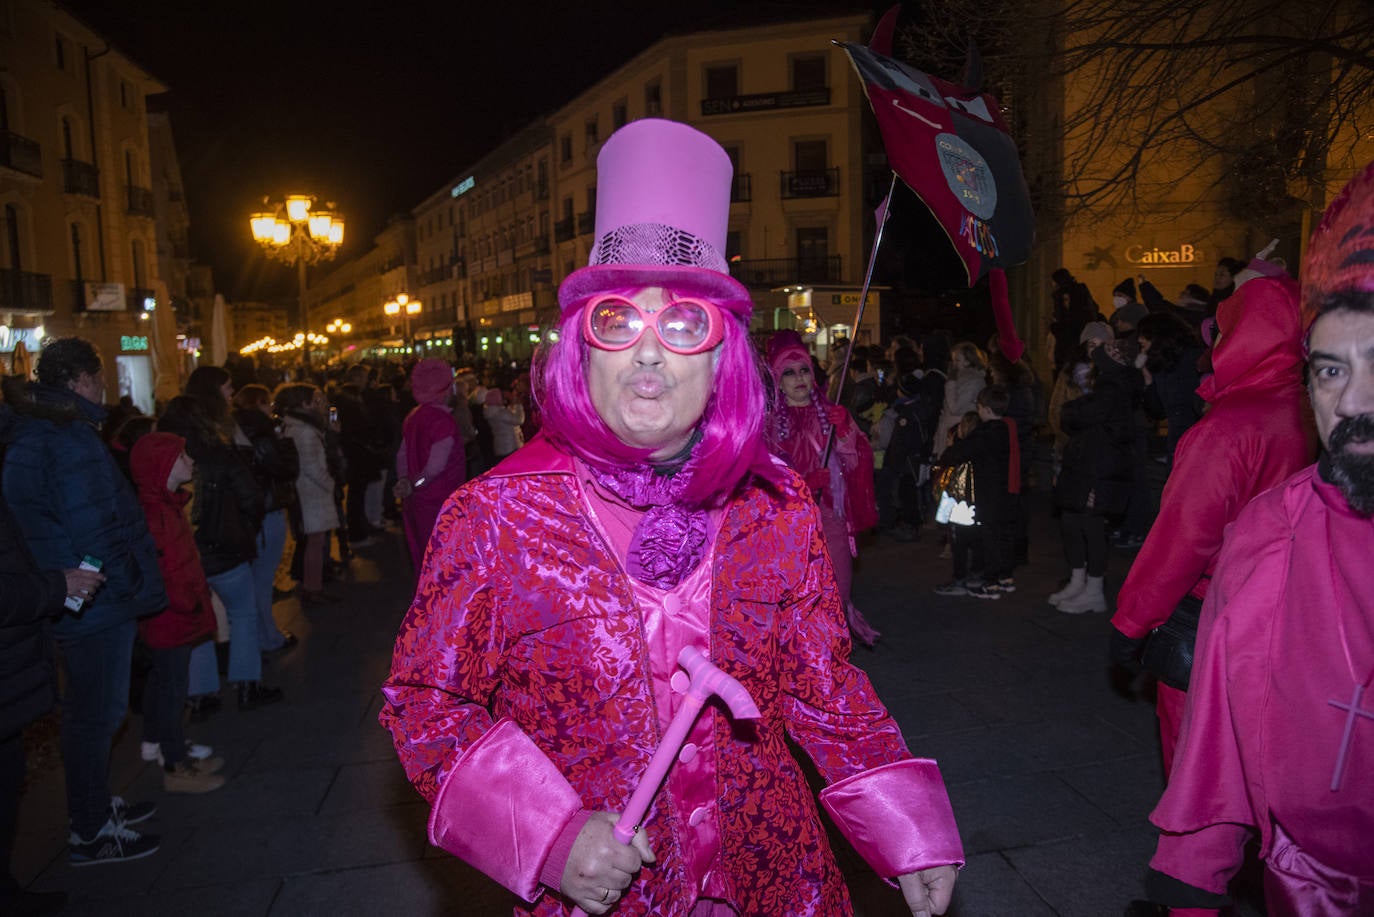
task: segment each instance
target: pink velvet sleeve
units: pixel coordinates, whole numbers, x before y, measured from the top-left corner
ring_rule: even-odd
[[[580,796],[533,741],[511,719],[502,719],[469,747],[441,785],[432,810],[429,825],[429,838],[434,845],[454,854],[527,901],[534,901],[540,893],[541,871],[569,822],[582,811]]]
[[[888,879],[931,867],[964,864],[964,854],[948,795],[936,763],[929,759],[908,759],[868,770],[835,783],[820,793],[820,802],[847,840],[880,876]]]

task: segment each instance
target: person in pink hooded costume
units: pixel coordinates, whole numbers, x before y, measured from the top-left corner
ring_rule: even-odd
[[[1321,459],[1251,501],[1228,530],[1202,610],[1196,660],[1170,783],[1151,819],[1162,831],[1147,886],[1153,901],[1170,906],[1174,916],[1217,914],[1249,840],[1257,834],[1264,867],[1264,896],[1270,917],[1345,917],[1374,914],[1374,690],[1374,434],[1374,168],[1372,163],[1334,200],[1312,238],[1304,266],[1303,303],[1307,322],[1308,390],[1324,452]]]
[[[1165,623],[1185,597],[1206,598],[1226,528],[1250,500],[1312,461],[1316,445],[1302,384],[1303,353],[1299,291],[1296,282],[1277,266],[1258,258],[1236,277],[1236,292],[1220,304],[1217,315],[1220,336],[1212,352],[1213,372],[1196,391],[1208,404],[1208,412],[1181,437],[1160,503],[1160,511],[1121,588],[1113,618],[1113,661],[1130,667],[1149,632]],[[1170,773],[1186,692],[1160,682],[1156,701],[1165,774]]]
[[[768,340],[767,361],[777,392],[770,414],[767,435],[770,449],[803,477],[821,509],[827,545],[850,626],[861,641],[871,647],[880,636],[851,601],[853,559],[857,554],[855,535],[877,523],[872,449],[846,409],[829,401],[813,380],[814,365],[809,352],[795,331],[781,331]],[[829,444],[833,428],[834,444]]]
[[[578,906],[595,915],[844,915],[853,910],[803,772],[788,750],[788,738],[806,752],[827,784],[820,800],[844,835],[880,874],[899,885],[913,915],[943,914],[964,854],[936,762],[914,758],[863,673],[850,664],[848,631],[817,508],[802,478],[766,452],[764,379],[747,331],[753,303],[723,259],[732,169],[728,155],[712,139],[683,124],[645,118],[609,137],[599,154],[596,238],[589,264],[560,285],[561,324],[535,362],[535,392],[543,417],[542,433],[498,467],[457,491],[440,514],[415,597],[399,633],[380,717],[414,786],[432,804],[429,837],[522,898],[516,913],[554,917]],[[763,716],[737,723],[714,704],[702,711],[630,846],[616,843],[611,830],[684,697],[688,679],[675,660],[690,646],[744,685]]]
[[[418,573],[434,525],[444,502],[465,479],[465,455],[462,438],[448,404],[454,392],[454,370],[445,360],[428,358],[418,362],[411,372],[411,389],[418,404],[403,421],[402,442],[396,457],[397,481],[394,492],[403,502],[403,522],[413,564]]]

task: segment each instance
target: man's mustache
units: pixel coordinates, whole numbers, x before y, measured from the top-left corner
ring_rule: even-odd
[[[1341,420],[1332,430],[1329,439],[1329,451],[1334,453],[1342,450],[1352,442],[1365,442],[1374,441],[1374,414],[1363,414]]]

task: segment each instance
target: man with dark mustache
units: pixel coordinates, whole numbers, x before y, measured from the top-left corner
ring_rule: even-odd
[[[1228,531],[1202,613],[1196,660],[1173,771],[1152,820],[1162,832],[1147,883],[1150,898],[1174,915],[1215,914],[1229,903],[1226,886],[1241,864],[1244,846],[1257,833],[1264,867],[1264,895],[1270,917],[1374,914],[1374,780],[1374,484],[1374,167],[1372,163],[1335,199],[1313,237],[1304,268],[1303,295],[1309,394],[1324,452],[1319,461],[1251,501]]]

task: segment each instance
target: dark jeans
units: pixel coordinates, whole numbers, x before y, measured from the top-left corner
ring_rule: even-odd
[[[72,830],[84,839],[92,839],[109,818],[110,794],[108,785],[111,742],[127,711],[131,663],[136,624],[129,621],[90,635],[59,640],[60,654],[66,678],[66,688],[62,701],[61,745],[65,771],[69,815]]]
[[[963,581],[968,579],[971,572],[981,573],[985,568],[984,543],[980,526],[976,525],[969,526],[953,524],[947,526],[950,536],[954,580]]]
[[[907,525],[918,527],[923,522],[916,480],[917,469],[914,465],[915,459],[908,460],[903,458],[890,463],[885,461],[884,467],[875,474],[875,487],[881,527],[888,528],[897,525]]]
[[[346,492],[346,515],[345,522],[349,540],[362,540],[371,530],[371,526],[367,519],[365,501],[367,486],[379,476],[374,474],[360,473],[349,475]]]
[[[169,767],[185,759],[185,743],[182,721],[182,711],[188,694],[189,664],[191,649],[190,645],[176,648],[151,650],[153,665],[145,683],[142,705],[144,718],[143,741],[158,742],[161,747],[164,765]]]
[[[14,881],[10,872],[19,797],[25,772],[25,760],[22,733],[17,732],[8,736],[0,737],[0,893],[14,886]]]
[[[1107,537],[1104,517],[1091,513],[1064,511],[1061,515],[1061,534],[1067,561],[1072,570],[1086,567],[1087,575],[1097,577],[1104,576],[1107,559]]]
[[[1010,496],[1004,501],[996,503],[985,501],[977,505],[985,565],[985,578],[990,582],[1012,577],[1014,563],[1016,522],[1011,501],[1015,498]]]

